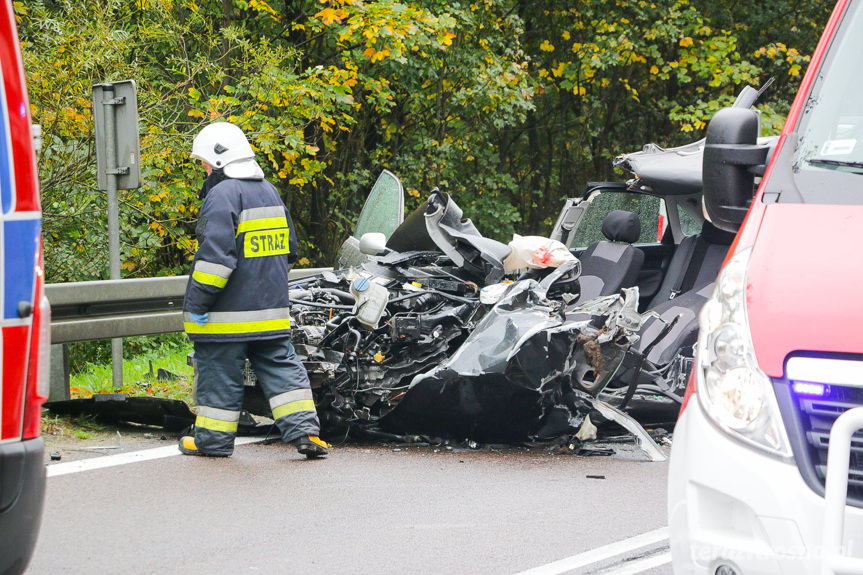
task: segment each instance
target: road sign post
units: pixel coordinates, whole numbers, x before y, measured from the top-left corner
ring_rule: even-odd
[[[109,279],[120,279],[119,216],[118,189],[132,189],[140,187],[140,174],[137,99],[135,82],[130,80],[93,85],[93,107],[97,157],[97,179],[99,190],[107,190],[109,250]],[[112,378],[115,389],[122,387],[123,375],[122,352],[122,339],[112,339]]]

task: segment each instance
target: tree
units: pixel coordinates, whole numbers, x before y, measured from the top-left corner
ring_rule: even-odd
[[[817,0],[740,5],[722,0],[694,3],[689,0],[576,0],[529,2],[522,0],[401,0],[227,0],[204,2],[192,0],[35,0],[14,3],[28,72],[33,116],[43,127],[43,150],[39,157],[43,196],[47,278],[52,282],[107,278],[105,200],[96,190],[90,93],[93,83],[134,78],[139,88],[142,189],[121,192],[121,254],[126,277],[185,274],[195,249],[194,230],[203,171],[187,157],[193,136],[204,124],[225,118],[246,129],[265,171],[293,211],[301,248],[301,264],[331,265],[381,167],[399,174],[410,196],[408,209],[419,206],[433,186],[453,195],[485,234],[507,242],[513,232],[544,235],[550,228],[564,197],[579,194],[586,181],[627,177],[613,170],[612,158],[653,141],[669,146],[699,139],[711,114],[731,102],[743,83],[759,85],[772,76],[779,79],[760,105],[765,129],[777,132],[830,8]]]

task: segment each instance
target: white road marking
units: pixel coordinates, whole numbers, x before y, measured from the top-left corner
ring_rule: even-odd
[[[51,477],[92,470],[169,457],[181,454],[176,444],[167,446],[125,453],[49,465],[45,468],[47,477]],[[263,441],[261,437],[241,437],[236,439],[235,446]]]
[[[579,554],[521,572],[515,575],[557,575],[614,557],[646,546],[664,542],[668,537],[668,527],[663,527],[649,532],[583,552]]]
[[[626,564],[617,566],[604,570],[596,572],[595,575],[635,575],[656,567],[671,563],[671,558],[670,551],[666,551],[661,553],[626,562]]]

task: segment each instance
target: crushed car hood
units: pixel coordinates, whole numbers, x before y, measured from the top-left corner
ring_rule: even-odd
[[[760,231],[751,257],[747,279],[747,309],[753,341],[759,365],[770,377],[781,377],[784,372],[784,361],[790,353],[797,351],[863,353],[863,301],[861,289],[863,285],[863,268],[859,251],[863,245],[863,206],[798,204],[774,204],[766,207]]]

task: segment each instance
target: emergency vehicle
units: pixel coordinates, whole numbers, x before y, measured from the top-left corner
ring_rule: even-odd
[[[0,573],[15,574],[24,572],[34,548],[41,519],[45,485],[44,445],[40,435],[41,406],[47,397],[50,338],[50,309],[43,291],[43,284],[39,190],[29,106],[13,8],[11,0],[0,0],[0,303],[2,307],[2,323],[0,327],[0,502]]]
[[[863,44],[863,1],[839,0],[813,57],[774,149],[758,145],[759,117],[752,110],[726,109],[715,115],[708,128],[703,161],[704,203],[712,223],[729,231],[739,230],[711,295],[701,312],[696,358],[674,436],[669,468],[668,501],[670,543],[674,573],[722,575],[863,573],[863,432],[863,296],[863,76],[859,67]],[[754,181],[763,175],[753,198]]]

